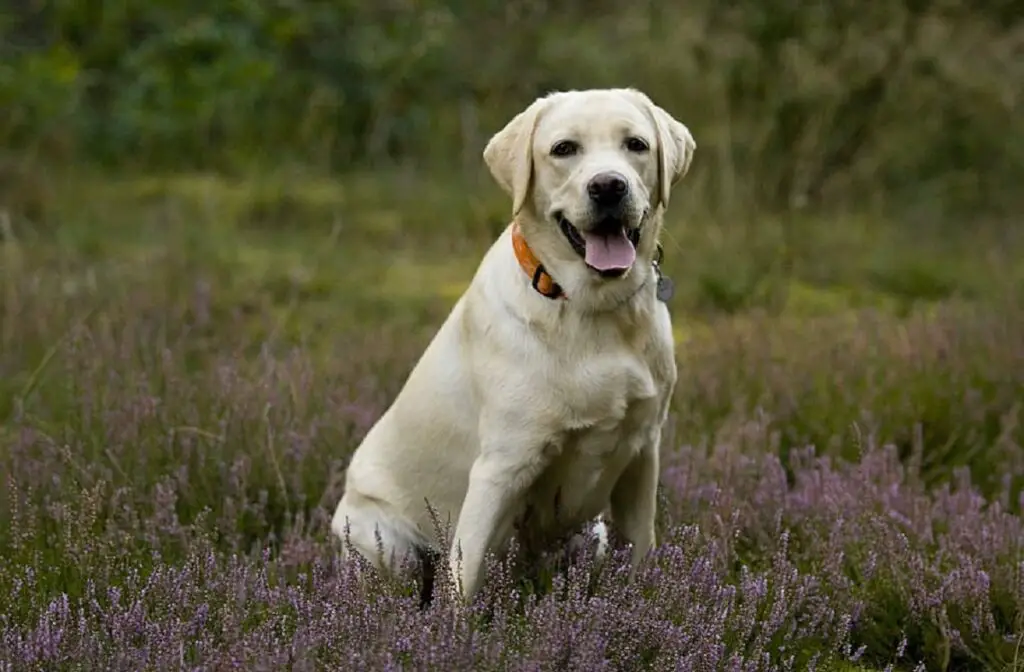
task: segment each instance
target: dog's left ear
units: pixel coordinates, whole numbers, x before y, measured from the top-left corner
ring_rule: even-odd
[[[495,180],[513,198],[513,217],[519,214],[525,204],[529,191],[533,170],[533,137],[539,116],[550,100],[549,98],[539,98],[527,108],[518,114],[501,130],[492,137],[484,149],[483,158]]]
[[[637,98],[654,123],[657,135],[658,151],[657,150],[658,168],[659,196],[662,207],[667,207],[670,198],[671,188],[688,172],[696,147],[695,141],[687,127],[654,103],[646,94],[634,89],[628,89],[629,93]]]

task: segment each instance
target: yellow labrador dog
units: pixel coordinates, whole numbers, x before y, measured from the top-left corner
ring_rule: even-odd
[[[632,549],[633,569],[654,544],[660,436],[677,376],[669,312],[659,295],[667,286],[657,267],[660,229],[672,186],[688,171],[696,146],[688,128],[633,88],[554,92],[535,101],[491,139],[482,154],[494,178],[511,197],[513,220],[484,257],[472,281],[412,371],[403,389],[357,449],[347,470],[345,491],[332,520],[332,531],[379,568],[387,569],[404,555],[446,554],[463,599],[469,600],[482,584],[485,554],[504,551],[513,533],[548,543],[605,515]],[[453,545],[445,549],[435,533],[428,505],[454,526]]]

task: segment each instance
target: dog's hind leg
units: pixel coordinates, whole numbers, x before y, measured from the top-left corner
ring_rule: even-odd
[[[342,557],[346,557],[351,550],[355,550],[379,570],[392,572],[407,558],[416,557],[421,541],[415,527],[396,516],[390,515],[385,505],[375,500],[353,493],[346,492],[334,513],[331,524],[332,532],[343,541]]]

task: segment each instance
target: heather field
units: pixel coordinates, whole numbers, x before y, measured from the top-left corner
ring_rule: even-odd
[[[216,670],[833,671],[1024,672],[1024,114],[1024,33],[1016,0],[772,3],[757,0],[615,3],[598,0],[323,0],[37,1],[0,4],[0,672]],[[691,171],[672,194],[662,266],[677,284],[672,302],[680,377],[662,449],[659,546],[629,583],[619,554],[601,566],[557,553],[526,569],[495,561],[483,592],[468,611],[456,613],[444,598],[421,612],[415,583],[340,564],[328,528],[351,452],[389,403],[509,217],[510,202],[487,174],[480,154],[487,139],[539,95],[553,89],[636,86],[689,127],[698,144]]]
[[[476,194],[410,178],[103,178],[87,173],[38,179],[36,207],[60,227],[30,230],[3,218],[0,374],[2,497],[0,501],[0,668],[11,670],[311,669],[734,670],[1023,669],[1024,560],[1022,403],[1024,310],[1018,302],[1021,274],[1018,242],[977,231],[932,244],[900,239],[856,220],[809,223],[788,276],[745,309],[724,308],[718,283],[750,269],[755,240],[770,240],[767,223],[753,239],[684,211],[671,218],[665,266],[681,287],[673,303],[681,378],[663,451],[661,545],[632,585],[624,582],[621,557],[598,569],[583,561],[564,571],[551,564],[524,575],[498,565],[473,610],[454,618],[444,601],[422,613],[411,581],[357,580],[357,567],[337,565],[327,530],[348,454],[390,401],[502,222],[507,204],[495,187]]]

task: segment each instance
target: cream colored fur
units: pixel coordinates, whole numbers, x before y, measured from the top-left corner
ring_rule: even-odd
[[[444,552],[466,600],[472,597],[482,584],[485,553],[504,549],[518,520],[532,538],[552,539],[607,513],[613,526],[632,547],[633,568],[653,546],[660,436],[677,376],[670,316],[665,305],[656,299],[652,262],[672,185],[687,172],[696,146],[687,128],[635,89],[557,92],[537,100],[490,140],[483,156],[494,177],[513,199],[513,211],[532,250],[568,297],[553,301],[536,292],[514,256],[509,227],[486,253],[468,289],[453,308],[394,401],[358,447],[347,470],[345,491],[333,517],[332,530],[380,568],[421,546]],[[604,279],[586,265],[559,229],[551,214],[559,210],[580,227],[588,224],[587,183],[596,173],[615,169],[629,180],[628,217],[636,224],[645,216],[635,264],[622,278]],[[427,502],[454,528],[454,546],[443,549],[434,534]],[[577,141],[580,151],[569,157],[550,156],[551,147],[562,139]],[[629,151],[625,138],[638,137],[649,143],[649,152]],[[386,556],[378,555],[378,538]]]

